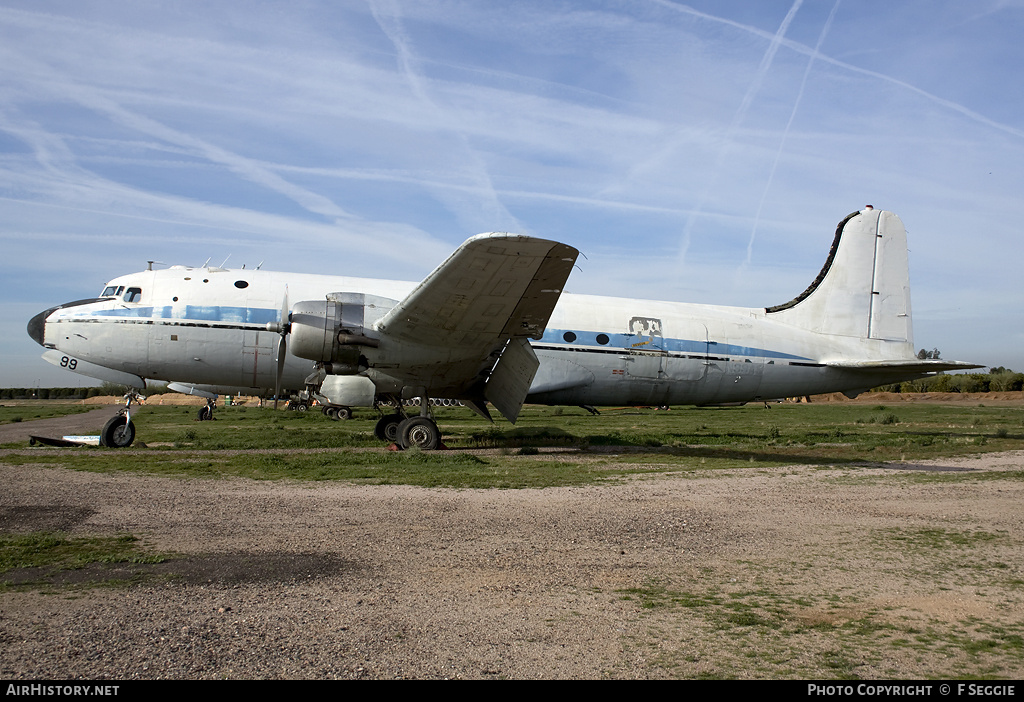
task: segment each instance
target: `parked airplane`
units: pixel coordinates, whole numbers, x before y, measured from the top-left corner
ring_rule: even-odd
[[[37,314],[28,324],[28,334],[48,350],[42,356],[51,363],[99,379],[143,389],[147,380],[171,381],[172,389],[213,397],[215,393],[281,394],[281,388],[310,390],[330,407],[378,406],[386,399],[399,409],[382,415],[375,431],[380,439],[431,449],[441,444],[440,432],[429,411],[429,398],[455,398],[489,419],[488,402],[513,423],[525,402],[555,405],[712,404],[754,401],[829,392],[855,394],[881,384],[922,377],[938,371],[981,367],[970,363],[916,358],[913,344],[905,228],[894,213],[867,208],[842,219],[822,271],[806,290],[787,304],[764,308],[741,308],[568,294],[561,292],[578,254],[572,247],[548,240],[508,234],[483,234],[469,239],[421,283],[208,267],[149,270],[113,279],[98,297],[64,304]],[[418,416],[406,416],[401,399],[421,398]]]

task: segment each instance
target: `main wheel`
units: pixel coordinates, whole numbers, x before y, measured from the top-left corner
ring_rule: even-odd
[[[428,417],[418,416],[404,420],[399,426],[398,431],[400,438],[399,444],[404,448],[418,448],[424,450],[436,450],[440,444],[440,431],[435,422]]]
[[[403,418],[398,414],[386,415],[379,420],[375,426],[374,433],[377,438],[388,443],[397,443],[399,436],[398,427]]]
[[[336,418],[339,420],[349,420],[352,416],[352,409],[346,406],[336,408]]]
[[[135,437],[135,427],[124,415],[118,415],[109,419],[101,431],[100,442],[102,446],[121,448],[130,446],[133,442]]]
[[[212,420],[213,416],[213,412],[211,407],[209,405],[199,408],[197,414],[197,421],[207,421]]]

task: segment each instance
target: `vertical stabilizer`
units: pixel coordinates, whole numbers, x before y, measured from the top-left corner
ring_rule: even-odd
[[[815,281],[798,297],[783,305],[766,308],[766,313],[775,320],[823,334],[891,342],[904,342],[912,355],[913,346],[906,233],[900,218],[891,212],[867,208],[850,215],[839,224],[827,261]]]

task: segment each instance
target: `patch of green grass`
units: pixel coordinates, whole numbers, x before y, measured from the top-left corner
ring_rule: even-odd
[[[30,403],[22,402],[14,406],[6,406],[0,405],[0,425],[40,419],[59,417],[87,412],[97,408],[99,406],[43,401]]]
[[[141,549],[138,538],[129,535],[82,537],[74,537],[58,532],[37,532],[23,535],[0,535],[0,573],[22,568],[44,567],[56,569],[78,569],[94,563],[106,564],[113,563],[155,563],[164,561],[164,557],[146,553]]]
[[[996,534],[980,530],[955,530],[939,528],[921,528],[917,529],[903,528],[892,528],[883,530],[883,539],[890,541],[895,541],[905,548],[910,547],[917,547],[933,549],[944,549],[952,547],[970,547],[987,543],[1002,541],[1008,541],[1006,533]]]
[[[662,466],[615,466],[603,461],[558,460],[543,457],[493,456],[480,457],[469,453],[450,451],[425,452],[413,450],[399,452],[337,449],[324,451],[243,453],[212,451],[191,452],[167,451],[103,451],[43,452],[27,455],[9,455],[3,460],[9,464],[47,464],[96,472],[128,471],[162,475],[214,478],[232,476],[264,480],[288,479],[306,481],[338,480],[356,483],[381,485],[398,484],[428,487],[479,488],[539,488],[569,485],[583,485],[621,479],[627,476],[666,472]]]

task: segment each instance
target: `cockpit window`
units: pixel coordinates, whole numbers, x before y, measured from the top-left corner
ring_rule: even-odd
[[[123,291],[125,286],[120,286],[108,285],[103,291],[100,297],[113,297],[120,296]]]
[[[128,289],[123,298],[124,302],[136,302],[141,301],[142,293],[141,288],[133,288]]]

